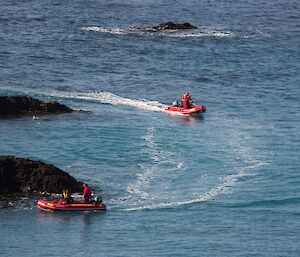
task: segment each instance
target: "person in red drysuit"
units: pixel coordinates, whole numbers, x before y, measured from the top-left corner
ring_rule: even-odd
[[[182,97],[182,101],[183,107],[184,109],[188,109],[191,108],[192,104],[192,99],[188,92],[185,92]]]
[[[84,192],[83,196],[86,203],[89,202],[90,202],[91,196],[91,192],[88,186],[88,184],[83,184],[84,188]]]

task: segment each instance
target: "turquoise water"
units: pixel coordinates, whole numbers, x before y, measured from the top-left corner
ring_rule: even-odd
[[[76,213],[68,214],[44,213],[36,208],[34,199],[25,199],[11,208],[0,210],[0,230],[4,236],[0,241],[1,256],[123,256],[299,256],[300,186],[299,172],[300,129],[299,82],[299,4],[295,1],[245,1],[238,3],[234,1],[185,1],[183,7],[180,2],[156,1],[77,1],[1,1],[0,28],[0,95],[29,95],[46,101],[55,100],[77,109],[88,110],[92,113],[77,113],[65,115],[39,117],[38,121],[29,117],[0,121],[0,154],[21,156],[54,164],[80,180],[102,189],[103,198],[108,207],[107,213]],[[178,99],[186,89],[190,92],[195,102],[206,105],[208,111],[201,117],[172,116],[162,111],[164,106]],[[170,20],[204,26],[196,31],[152,34],[131,31],[132,27],[147,26]]]

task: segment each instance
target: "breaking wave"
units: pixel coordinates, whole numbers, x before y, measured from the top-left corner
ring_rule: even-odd
[[[245,39],[252,38],[260,37],[267,38],[271,37],[271,34],[254,28],[252,29],[246,29],[242,31],[235,30],[235,31],[226,30],[219,28],[205,27],[201,27],[197,29],[187,30],[179,30],[157,31],[155,32],[151,30],[144,30],[132,28],[121,28],[117,27],[107,28],[99,26],[89,26],[81,28],[83,30],[92,32],[113,34],[114,35],[127,35],[150,36],[168,37],[175,38],[232,38],[236,37]]]
[[[95,32],[107,33],[120,35],[125,34],[127,34],[126,31],[120,28],[106,28],[95,26],[89,26],[91,27],[86,27],[82,28],[83,30]]]
[[[184,38],[217,37],[217,38],[234,37],[236,33],[229,31],[210,28],[202,28],[186,31],[173,30],[161,32],[155,32],[151,31],[134,29],[130,28],[126,29],[115,27],[117,28],[107,28],[96,26],[91,26],[87,27],[83,27],[82,29],[88,31],[103,33],[107,33],[117,35],[125,35],[129,34],[133,35],[150,36],[171,37],[178,38]]]

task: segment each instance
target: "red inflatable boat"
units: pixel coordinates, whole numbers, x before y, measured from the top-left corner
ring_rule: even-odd
[[[184,115],[188,115],[199,114],[204,113],[206,111],[206,107],[202,105],[195,105],[190,108],[186,108],[169,106],[165,107],[165,111],[172,113],[180,114]]]
[[[64,199],[60,200],[48,201],[41,199],[37,202],[38,207],[43,210],[48,211],[106,211],[106,205],[102,203],[94,202],[89,203],[85,203],[84,200],[75,200],[71,203],[66,203]]]

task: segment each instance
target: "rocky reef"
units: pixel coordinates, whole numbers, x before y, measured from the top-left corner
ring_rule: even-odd
[[[156,31],[160,31],[177,30],[182,30],[197,29],[197,27],[188,23],[181,23],[165,22],[167,23],[162,23],[151,27],[152,30]]]
[[[13,116],[34,115],[45,115],[49,114],[70,113],[74,111],[74,110],[66,106],[55,101],[46,103],[34,98],[26,96],[0,96],[0,118]]]
[[[24,196],[48,194],[54,193],[59,195],[63,189],[68,189],[73,193],[83,191],[83,183],[78,181],[67,173],[58,168],[53,165],[41,162],[23,158],[19,158],[12,156],[0,156],[0,203],[9,200],[13,200],[19,196]]]
[[[180,23],[166,22],[164,23],[160,23],[160,24],[148,27],[134,27],[129,29],[130,32],[146,32],[144,33],[153,32],[169,32],[185,30],[190,30],[197,29],[199,28],[189,23]]]

